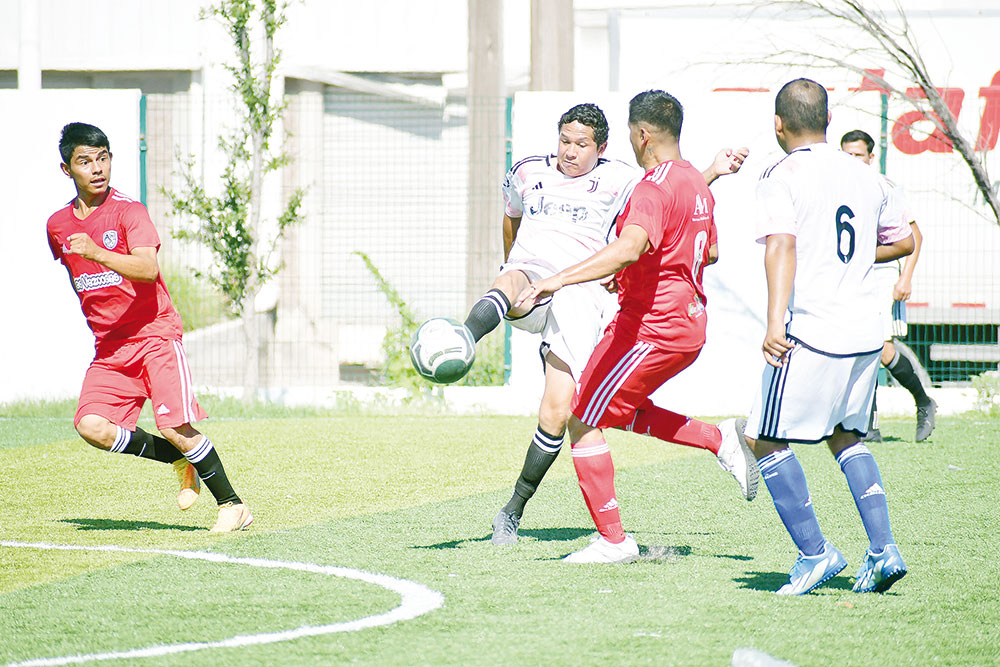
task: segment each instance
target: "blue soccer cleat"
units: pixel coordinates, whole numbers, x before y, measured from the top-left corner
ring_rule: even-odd
[[[789,574],[789,583],[781,587],[776,593],[780,595],[804,595],[826,582],[845,568],[848,563],[840,551],[827,541],[824,545],[824,551],[814,556],[806,556],[800,553]]]
[[[892,585],[906,574],[907,569],[896,544],[887,544],[881,553],[876,554],[869,550],[866,553],[861,566],[856,576],[856,581],[852,589],[856,593],[883,592],[889,589]]]

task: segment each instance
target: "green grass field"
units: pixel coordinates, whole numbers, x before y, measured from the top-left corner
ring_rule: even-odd
[[[176,510],[173,472],[168,466],[92,450],[71,431],[72,404],[0,409],[0,661],[6,663],[188,644],[200,650],[148,657],[128,653],[119,663],[153,665],[341,664],[645,664],[728,665],[735,649],[748,646],[799,665],[994,664],[1000,662],[999,420],[974,414],[940,419],[931,442],[914,444],[911,421],[883,420],[884,443],[871,445],[883,473],[896,537],[911,572],[886,594],[856,595],[849,589],[867,541],[843,476],[824,447],[798,446],[823,531],[849,557],[848,569],[811,595],[791,599],[774,596],[796,554],[763,485],[758,499],[747,504],[711,455],[627,434],[610,433],[623,519],[644,550],[641,561],[623,566],[566,565],[559,559],[586,544],[593,529],[565,452],[527,508],[518,545],[499,549],[489,544],[491,518],[508,497],[535,424],[530,418],[328,414],[269,410],[267,418],[251,418],[230,406],[208,406],[216,418],[203,424],[257,520],[249,530],[235,535],[210,535],[215,506],[207,492],[188,513]],[[401,604],[401,594],[372,583],[326,573],[261,567],[268,560],[347,568],[409,580],[443,595],[443,605],[412,619],[354,630],[351,621],[383,615]],[[214,646],[223,639],[335,624],[345,631],[248,646]],[[217,562],[139,551],[52,550],[22,543],[205,552],[230,558]]]

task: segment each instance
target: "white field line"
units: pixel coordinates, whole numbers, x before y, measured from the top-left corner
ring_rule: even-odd
[[[240,635],[216,641],[160,645],[122,651],[35,659],[11,664],[19,667],[38,666],[53,666],[105,660],[147,658],[217,648],[229,648],[274,643],[312,636],[361,630],[411,619],[441,607],[444,601],[443,595],[415,582],[349,568],[308,563],[234,557],[210,552],[133,548],[110,545],[104,546],[86,546],[0,541],[0,546],[14,548],[116,552],[164,555],[195,560],[242,565],[253,567],[301,571],[356,580],[380,586],[399,594],[402,598],[399,606],[387,612],[351,621],[315,626],[303,626],[295,629],[247,635]]]

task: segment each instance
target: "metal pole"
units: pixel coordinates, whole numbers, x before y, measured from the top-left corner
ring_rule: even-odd
[[[888,145],[887,137],[888,115],[888,94],[884,92],[880,94],[881,100],[881,119],[880,142],[880,171],[884,176],[886,172],[886,168]]]
[[[505,168],[508,172],[512,165],[512,109],[513,97],[507,97],[505,107]],[[505,385],[509,383],[512,367],[511,338],[511,328],[510,323],[504,320],[504,342],[503,357],[504,379],[503,381]]]

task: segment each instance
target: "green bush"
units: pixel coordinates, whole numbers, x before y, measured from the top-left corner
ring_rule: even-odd
[[[193,271],[174,266],[168,266],[163,269],[163,276],[175,308],[180,313],[184,326],[184,330],[188,332],[230,319],[224,297],[205,280],[195,275]]]

